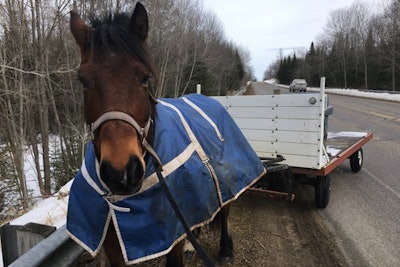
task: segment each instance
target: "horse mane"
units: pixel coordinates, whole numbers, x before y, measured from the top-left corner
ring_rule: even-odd
[[[90,20],[92,31],[90,35],[90,47],[96,49],[101,49],[103,53],[114,52],[124,52],[132,56],[134,59],[139,61],[145,65],[150,71],[154,79],[156,76],[156,72],[149,51],[147,44],[141,41],[133,32],[130,27],[130,17],[127,13],[110,14],[99,17],[91,17]]]

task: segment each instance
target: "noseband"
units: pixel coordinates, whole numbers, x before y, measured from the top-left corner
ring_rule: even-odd
[[[106,121],[115,120],[123,121],[129,124],[135,129],[138,134],[140,138],[140,139],[142,143],[145,139],[148,133],[151,123],[151,118],[149,118],[144,127],[142,127],[129,115],[123,112],[117,111],[110,111],[101,115],[91,126],[91,131],[94,132]]]
[[[101,115],[95,122],[91,124],[91,132],[93,133],[104,123],[111,120],[117,120],[125,122],[132,126],[136,131],[138,135],[142,145],[145,149],[148,152],[152,155],[155,161],[162,170],[162,164],[158,156],[154,150],[147,141],[146,138],[153,120],[149,118],[144,127],[141,127],[131,116],[126,113],[118,111],[110,111]]]

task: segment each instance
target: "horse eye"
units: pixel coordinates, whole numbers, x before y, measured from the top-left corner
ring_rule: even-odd
[[[146,75],[142,80],[141,83],[143,87],[147,87],[150,79],[150,75]]]
[[[81,84],[84,89],[88,89],[89,87],[89,82],[85,79],[79,76],[80,77],[78,77]]]

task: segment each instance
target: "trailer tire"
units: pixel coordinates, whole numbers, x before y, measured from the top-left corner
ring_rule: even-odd
[[[316,177],[315,188],[315,203],[317,207],[322,209],[326,207],[328,205],[330,197],[330,177],[331,176],[328,175],[324,176],[318,176]]]
[[[362,167],[363,163],[363,151],[361,147],[359,150],[354,153],[350,156],[350,166],[353,173],[356,173],[360,171]]]

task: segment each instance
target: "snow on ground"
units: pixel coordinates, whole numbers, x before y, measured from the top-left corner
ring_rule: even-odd
[[[392,101],[396,102],[400,102],[400,92],[396,93],[392,93],[376,91],[375,92],[371,91],[365,91],[354,89],[340,89],[328,88],[324,90],[327,93],[344,95],[361,97],[375,99]],[[318,88],[314,88],[310,87],[306,90],[313,91],[317,91],[321,90]]]
[[[264,80],[265,83],[272,84],[277,84],[277,80],[273,78],[274,79]]]
[[[34,206],[36,202],[40,200],[42,196],[39,185],[38,180],[38,176],[33,149],[31,145],[26,145],[24,149],[24,173],[28,194],[30,205]],[[4,203],[2,203],[4,207],[0,214],[1,214],[2,218],[9,216],[10,217],[14,217],[17,210],[15,209],[13,201],[22,197],[19,193],[6,190],[9,192],[5,192]],[[60,148],[59,136],[55,135],[50,135],[50,151],[51,155],[55,155],[56,151]],[[38,149],[39,157],[38,157],[41,175],[43,178],[43,159],[42,154],[43,154],[41,146],[39,144]],[[6,182],[0,181],[1,187],[4,187]],[[40,143],[41,138],[39,134],[38,138]],[[9,157],[12,155],[5,154]]]
[[[38,202],[35,207],[28,212],[21,216],[15,219],[10,222],[11,225],[24,225],[28,223],[33,222],[41,224],[50,225],[54,226],[58,228],[62,226],[66,223],[66,218],[68,202],[68,197],[71,185],[72,185],[72,180],[65,185],[60,189],[58,193],[50,197]]]
[[[32,197],[36,197],[41,196],[41,195],[37,178],[37,173],[35,165],[33,152],[31,147],[30,147],[25,151],[24,160],[24,170],[27,187],[28,191],[31,195]],[[41,166],[43,166],[42,159],[42,157],[40,157],[40,161]]]

